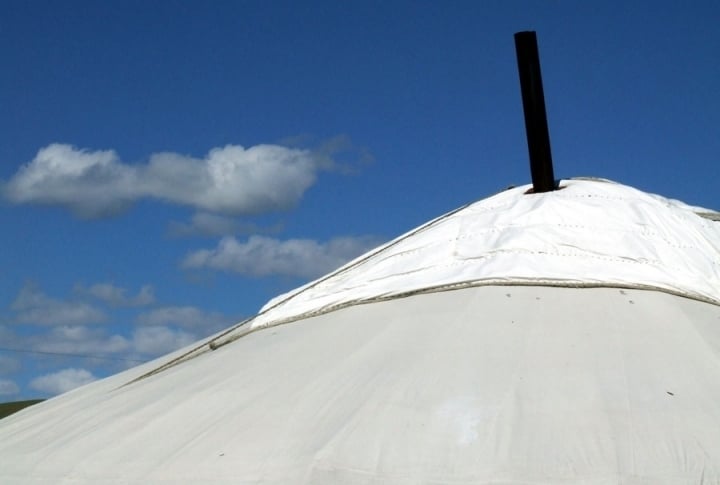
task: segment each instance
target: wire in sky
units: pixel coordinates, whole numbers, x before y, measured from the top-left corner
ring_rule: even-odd
[[[86,354],[81,354],[67,353],[44,351],[22,349],[4,348],[0,347],[0,351],[34,354],[58,356],[92,359],[119,361],[142,363],[146,362],[149,358],[144,360],[119,357],[105,356]]]

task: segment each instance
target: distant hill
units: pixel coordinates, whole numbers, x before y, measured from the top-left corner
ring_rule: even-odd
[[[42,399],[35,399],[33,400],[18,401],[14,402],[0,403],[0,419],[1,419],[25,408],[43,401]]]

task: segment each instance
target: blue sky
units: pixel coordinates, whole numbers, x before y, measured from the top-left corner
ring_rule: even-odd
[[[83,2],[4,1],[0,6],[0,242],[0,401],[50,396],[157,356],[251,315],[270,299],[439,214],[530,179],[512,33],[535,29],[538,34],[556,177],[600,176],[700,206],[719,208],[720,80],[720,4],[714,2],[449,1],[292,1],[219,2],[163,1]]]

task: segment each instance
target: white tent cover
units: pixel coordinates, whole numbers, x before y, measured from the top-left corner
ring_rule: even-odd
[[[447,214],[359,258],[331,274],[270,302],[257,317],[186,349],[41,403],[0,421],[0,484],[211,484],[428,485],[453,484],[720,484],[720,223],[698,215],[707,211],[606,181],[567,180],[556,193],[526,194],[529,187],[515,188]]]
[[[660,290],[720,305],[720,224],[699,215],[714,212],[603,179],[572,179],[561,181],[560,190],[530,195],[531,185],[512,188],[439,217],[358,258],[325,277],[270,301],[249,324],[253,329],[320,313],[351,304],[421,291],[495,284],[515,284],[574,287],[622,287]]]

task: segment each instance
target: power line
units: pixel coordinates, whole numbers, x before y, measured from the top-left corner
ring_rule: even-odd
[[[56,352],[21,349],[5,348],[0,347],[0,351],[34,354],[58,356],[79,358],[104,360],[119,361],[142,363],[146,362],[149,359],[142,360],[118,357],[87,354],[80,354]]]

